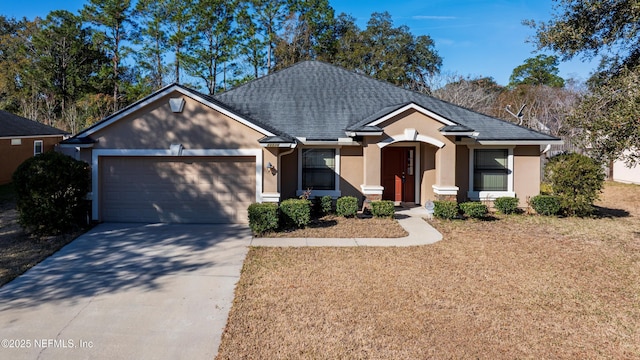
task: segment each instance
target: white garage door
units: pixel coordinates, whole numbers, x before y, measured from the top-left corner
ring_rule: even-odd
[[[100,157],[101,217],[103,221],[114,222],[166,222],[189,223],[247,223],[247,208],[255,199],[255,157]]]

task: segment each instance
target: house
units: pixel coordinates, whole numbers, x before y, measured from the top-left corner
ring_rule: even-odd
[[[208,223],[247,222],[246,208],[252,202],[275,202],[300,195],[310,188],[313,196],[355,196],[362,201],[382,199],[419,204],[436,199],[492,199],[502,196],[518,196],[523,206],[527,197],[539,194],[541,149],[547,145],[562,143],[560,139],[475,112],[322,62],[305,61],[215,96],[208,96],[178,84],[170,85],[118,112],[62,143],[65,152],[92,164],[92,217],[99,221],[183,222]]]
[[[12,175],[19,165],[27,159],[33,156],[44,152],[53,150],[55,145],[62,141],[68,133],[63,131],[37,122],[5,111],[0,110],[0,184],[6,184],[12,182]]]
[[[628,167],[624,160],[617,160],[612,162],[612,174],[611,178],[615,181],[625,183],[636,184],[640,184],[640,165],[635,165],[631,167]],[[627,156],[631,153],[627,150],[623,155]]]

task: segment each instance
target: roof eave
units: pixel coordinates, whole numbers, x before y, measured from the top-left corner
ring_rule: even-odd
[[[545,140],[539,139],[541,140],[476,140],[481,145],[550,145],[548,144],[555,145],[563,145],[564,141],[560,139],[553,139]]]
[[[350,137],[361,136],[380,136],[384,133],[383,132],[382,130],[378,131],[345,131],[345,134]]]

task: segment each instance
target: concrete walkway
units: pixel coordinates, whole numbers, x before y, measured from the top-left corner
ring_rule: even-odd
[[[273,247],[293,247],[316,246],[342,247],[365,246],[396,247],[425,245],[432,244],[442,239],[442,235],[422,218],[429,216],[423,207],[415,207],[411,208],[404,208],[396,211],[396,216],[399,224],[410,234],[402,238],[293,238],[253,238],[250,246]]]

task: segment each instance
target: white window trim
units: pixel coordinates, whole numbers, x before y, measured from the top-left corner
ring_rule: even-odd
[[[335,190],[313,190],[312,188],[311,195],[312,197],[321,196],[332,196],[333,198],[337,198],[341,196],[340,185],[340,147],[311,147],[301,146],[298,147],[299,151],[298,162],[298,172],[297,187],[296,196],[300,196],[307,190],[302,188],[302,154],[303,150],[308,149],[335,149]]]
[[[514,158],[513,151],[516,146],[469,146],[469,185],[468,198],[472,200],[494,200],[500,197],[515,197],[516,195],[514,191]],[[508,150],[507,163],[508,174],[507,175],[507,191],[475,191],[474,187],[474,160],[475,150],[482,150],[484,149],[493,149]]]
[[[262,202],[262,193],[263,183],[262,179],[263,165],[263,154],[262,149],[184,149],[181,155],[174,155],[170,149],[158,149],[154,150],[138,149],[93,149],[92,154],[92,193],[88,195],[92,200],[92,220],[99,220],[99,211],[100,207],[99,198],[99,159],[104,156],[115,157],[113,156],[124,157],[140,156],[147,157],[176,157],[176,158],[188,156],[219,157],[233,156],[240,157],[255,157],[256,181],[256,202]]]
[[[45,151],[44,150],[43,140],[34,140],[33,147],[34,152],[34,156],[39,155],[37,154],[41,154]],[[41,152],[37,153],[36,152],[36,147],[39,143]]]

